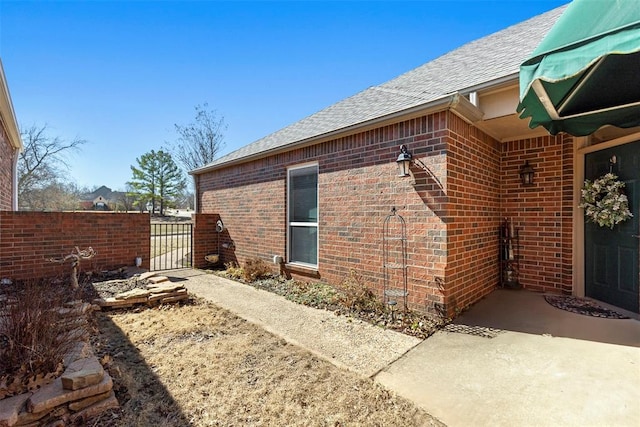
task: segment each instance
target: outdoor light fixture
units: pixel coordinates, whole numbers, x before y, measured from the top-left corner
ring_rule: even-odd
[[[410,168],[411,164],[418,166],[426,172],[440,189],[444,188],[443,187],[440,181],[430,168],[426,165],[418,158],[414,158],[405,145],[400,145],[400,153],[396,161],[398,168],[399,172],[398,177],[406,177],[410,176]]]
[[[535,172],[532,166],[530,165],[528,159],[522,167],[521,166],[520,173],[521,181],[523,186],[530,186],[534,185],[534,174]]]
[[[412,155],[408,151],[406,145],[401,145],[400,148],[401,152],[396,161],[398,165],[399,171],[399,177],[405,177],[409,176],[409,168],[412,161]]]

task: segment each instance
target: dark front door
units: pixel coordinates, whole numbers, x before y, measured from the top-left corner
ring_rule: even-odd
[[[626,185],[624,190],[629,200],[629,204],[633,217],[617,225],[612,229],[589,222],[585,222],[585,291],[588,296],[634,312],[639,312],[639,282],[640,212],[640,141],[639,141],[587,154],[585,158],[585,178],[592,180],[598,178],[609,171],[611,158],[615,155],[616,163],[611,166],[612,170]]]

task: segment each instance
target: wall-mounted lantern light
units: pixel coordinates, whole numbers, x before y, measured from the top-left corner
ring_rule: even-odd
[[[408,151],[406,145],[401,145],[400,148],[401,152],[396,161],[398,166],[399,173],[398,177],[405,177],[409,176],[409,171],[410,165],[412,161],[412,155]]]
[[[410,166],[413,164],[417,166],[427,172],[435,184],[441,189],[443,189],[443,186],[438,178],[427,165],[425,165],[419,158],[414,158],[405,145],[400,145],[400,153],[396,161],[397,165],[398,165],[399,177],[406,177],[410,176]]]
[[[530,165],[528,159],[522,167],[521,166],[520,173],[521,181],[523,186],[530,186],[534,185],[534,174],[535,172],[532,166]]]

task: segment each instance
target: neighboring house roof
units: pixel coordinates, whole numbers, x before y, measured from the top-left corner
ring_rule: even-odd
[[[23,146],[13,107],[11,98],[7,84],[1,59],[0,61],[0,120],[3,127],[7,133],[9,142],[15,149],[21,150]]]
[[[450,102],[450,97],[457,92],[466,93],[511,79],[516,80],[520,65],[536,47],[566,7],[566,5],[467,44],[381,85],[371,87],[363,91],[224,156],[203,167],[193,170],[191,174],[198,174],[230,164],[246,161],[274,151],[293,148],[298,145],[337,133],[367,125],[392,116],[405,113],[417,108],[425,108]]]
[[[83,194],[80,200],[87,201],[91,201],[95,202],[97,200],[101,198],[106,201],[114,201],[122,194],[121,192],[113,191],[110,188],[103,185],[97,189],[90,193]]]

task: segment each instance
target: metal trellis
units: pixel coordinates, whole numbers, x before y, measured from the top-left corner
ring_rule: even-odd
[[[397,213],[396,208],[393,207],[390,214],[385,217],[383,228],[383,267],[384,273],[383,292],[384,302],[391,310],[402,300],[403,307],[406,312],[407,308],[408,285],[407,274],[407,246],[406,223],[403,217]]]

